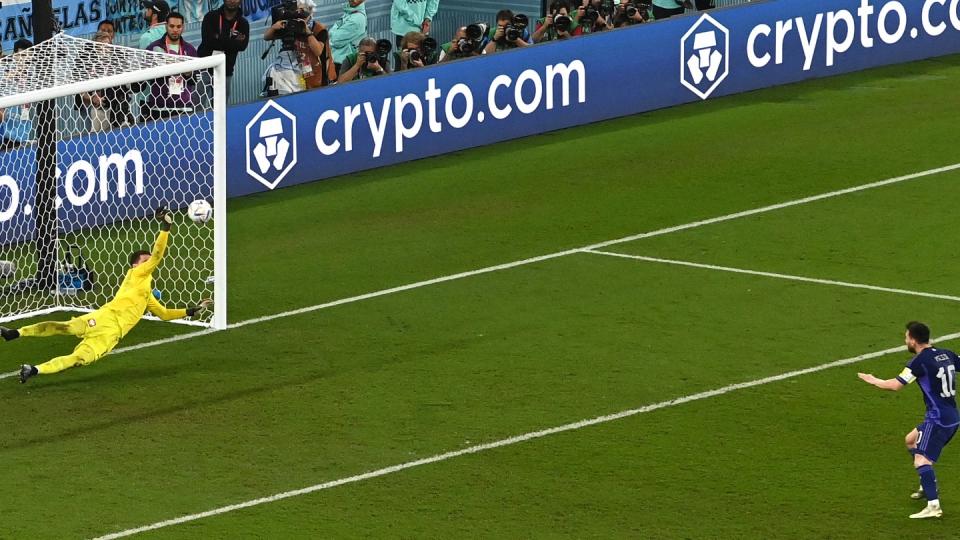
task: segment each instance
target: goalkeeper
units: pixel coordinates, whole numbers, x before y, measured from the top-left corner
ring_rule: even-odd
[[[25,363],[20,369],[20,382],[24,383],[30,378],[39,374],[52,374],[74,367],[89,365],[113,350],[118,343],[140,320],[146,309],[164,321],[193,316],[211,305],[211,301],[205,300],[198,306],[185,309],[167,309],[152,294],[152,274],[162,260],[167,245],[173,218],[164,207],[156,211],[156,217],[162,225],[152,252],[137,251],[130,255],[130,267],[114,298],[99,309],[89,314],[73,318],[65,322],[45,322],[23,327],[18,330],[0,327],[0,336],[7,341],[23,336],[30,337],[42,337],[58,335],[72,335],[82,339],[71,354],[54,358],[36,367]]]

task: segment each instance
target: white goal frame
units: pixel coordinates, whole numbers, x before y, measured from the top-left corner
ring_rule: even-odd
[[[0,96],[0,110],[16,106],[57,99],[117,86],[141,83],[191,71],[212,70],[213,99],[212,103],[213,151],[213,201],[214,215],[213,316],[209,323],[184,320],[170,321],[175,323],[223,329],[227,328],[227,304],[226,155],[226,57],[222,53],[206,57],[178,57],[179,61],[99,78],[69,82],[50,87],[12,95]],[[61,294],[57,292],[56,306],[0,317],[0,322],[26,318],[57,312],[81,312],[94,310],[61,305]],[[87,41],[58,33],[48,42],[37,44],[38,49],[53,41]],[[109,44],[110,48],[129,49],[124,47]],[[157,54],[144,51],[137,50],[138,53]]]

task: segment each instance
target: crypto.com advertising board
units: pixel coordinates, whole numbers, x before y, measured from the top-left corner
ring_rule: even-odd
[[[818,77],[960,52],[960,0],[774,0],[675,18],[660,22],[425,68],[237,107],[229,110],[228,192],[233,196],[326,178],[361,170],[699,100]]]

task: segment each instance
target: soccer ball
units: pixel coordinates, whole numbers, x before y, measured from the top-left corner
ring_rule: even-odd
[[[206,223],[212,216],[213,209],[210,204],[204,200],[195,200],[188,206],[187,213],[188,217],[195,223]]]

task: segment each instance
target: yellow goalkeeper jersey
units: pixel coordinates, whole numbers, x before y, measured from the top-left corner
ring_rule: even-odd
[[[125,336],[140,320],[147,309],[155,315],[164,320],[171,320],[186,317],[186,309],[168,309],[153,297],[152,274],[162,260],[167,246],[169,235],[169,231],[160,231],[152,250],[150,258],[145,262],[129,270],[113,299],[97,311],[111,314],[116,318],[121,330],[121,337]]]

